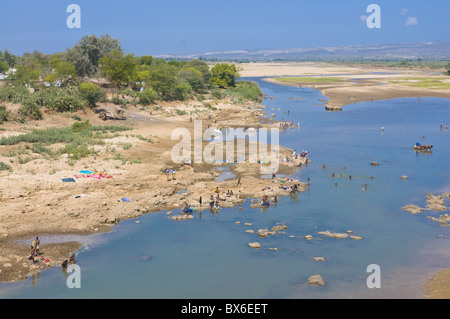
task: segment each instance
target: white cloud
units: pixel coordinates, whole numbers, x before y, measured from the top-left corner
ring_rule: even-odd
[[[408,17],[407,22],[406,20],[405,26],[411,26],[418,25],[418,21],[416,17]]]

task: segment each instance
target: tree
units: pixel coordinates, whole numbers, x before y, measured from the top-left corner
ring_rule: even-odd
[[[0,73],[5,73],[9,70],[9,66],[8,63],[0,60]]]
[[[179,82],[181,83],[176,84],[173,91],[173,98],[176,100],[183,101],[189,99],[192,95],[192,88],[189,83],[185,82]]]
[[[58,79],[61,80],[63,85],[65,85],[72,81],[76,79],[76,70],[74,66],[70,63],[61,61],[56,65],[55,70],[55,74]]]
[[[109,54],[114,50],[122,52],[122,49],[118,39],[114,39],[107,34],[99,38],[95,35],[89,36],[85,36],[76,44],[72,48],[67,50],[65,58],[67,61],[72,63],[80,77],[87,76],[91,76],[95,74],[99,71],[99,60],[104,56]]]
[[[163,99],[168,100],[172,99],[173,88],[175,87],[176,82],[177,68],[164,62],[159,62],[153,66],[150,71],[150,82],[151,86]]]
[[[61,86],[65,86],[70,84],[75,81],[77,75],[75,67],[69,62],[62,61],[59,57],[54,57],[50,60],[49,65],[52,72],[46,76],[44,80],[50,83],[58,81],[61,81]]]
[[[24,86],[34,86],[40,78],[41,70],[35,66],[18,65],[16,71],[8,76],[7,81],[10,85],[17,87]]]
[[[138,64],[140,65],[144,65],[151,66],[153,61],[153,57],[150,55],[144,55],[146,56],[142,56],[138,58]]]
[[[201,93],[204,91],[205,87],[205,83],[203,78],[201,72],[196,69],[191,67],[192,68],[185,68],[181,70],[180,71],[177,77],[179,82],[187,82],[196,93]]]
[[[101,88],[93,83],[81,83],[80,85],[80,89],[81,97],[85,100],[86,100],[90,108],[95,108],[97,102],[106,96],[105,92],[102,91]]]
[[[445,74],[450,75],[450,63],[448,63],[445,67],[446,72],[445,73]]]
[[[234,64],[219,63],[214,66],[211,70],[212,75],[210,81],[214,85],[220,88],[227,88],[231,86],[235,86],[235,80],[239,75]]]
[[[127,54],[125,57],[122,51],[114,50],[108,55],[103,56],[99,61],[100,70],[103,75],[107,77],[110,81],[119,87],[125,84],[129,84],[137,79],[137,69],[136,60],[134,54]]]
[[[6,48],[5,51],[2,53],[0,50],[0,60],[5,62],[8,64],[9,68],[13,68],[15,65],[17,61],[17,57],[9,52]]]
[[[211,72],[209,67],[206,63],[202,61],[197,59],[198,60],[192,60],[186,63],[183,67],[183,69],[186,69],[193,68],[201,72],[204,82],[204,83],[208,83],[211,77]]]

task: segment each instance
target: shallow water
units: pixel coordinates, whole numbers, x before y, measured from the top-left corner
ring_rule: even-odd
[[[240,207],[222,210],[217,214],[206,212],[194,214],[195,218],[189,221],[174,221],[167,218],[164,212],[146,214],[137,220],[123,221],[110,233],[86,239],[86,244],[76,255],[82,272],[80,289],[68,289],[65,276],[59,267],[43,271],[39,276],[20,283],[0,284],[0,298],[159,298],[421,298],[426,275],[450,265],[448,242],[449,230],[425,217],[438,214],[431,211],[412,216],[400,207],[414,203],[424,208],[426,194],[450,191],[449,150],[450,132],[445,131],[445,123],[450,121],[450,100],[436,98],[402,99],[359,103],[345,106],[342,112],[326,112],[320,100],[325,98],[316,90],[277,85],[254,78],[265,94],[276,98],[263,101],[268,115],[275,113],[275,119],[299,122],[301,127],[290,129],[280,135],[280,144],[300,151],[309,149],[311,162],[293,176],[305,182],[309,176],[311,184],[307,191],[284,198],[264,211],[250,208],[248,200]],[[381,269],[381,288],[367,289],[367,267],[377,263]],[[325,230],[342,233],[351,230],[363,240],[327,238],[316,233]],[[286,224],[287,230],[265,238],[258,238],[256,231],[261,228],[271,228],[277,224]],[[320,273],[326,284],[323,288],[305,284],[308,276]],[[434,145],[432,154],[416,153],[411,147],[417,142]],[[248,242],[261,242],[261,249],[249,248]],[[325,262],[313,261],[316,256],[325,257]],[[370,166],[371,161],[379,162],[379,166]],[[400,175],[408,175],[408,180],[401,180]],[[313,236],[312,240],[303,239],[308,234]],[[444,131],[439,130],[440,123],[444,123]],[[225,171],[219,178],[228,178]],[[250,228],[256,233],[247,233]]]

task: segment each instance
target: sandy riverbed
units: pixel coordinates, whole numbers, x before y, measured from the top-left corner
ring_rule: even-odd
[[[406,98],[435,97],[450,98],[450,90],[422,87],[414,87],[398,83],[391,83],[390,81],[407,78],[411,80],[426,78],[432,80],[441,80],[445,83],[450,83],[450,78],[442,75],[443,70],[399,69],[342,66],[338,65],[321,63],[305,62],[301,63],[247,63],[239,64],[240,76],[257,77],[264,77],[267,81],[284,85],[312,87],[321,91],[323,95],[327,97],[326,106],[337,111],[346,105],[359,102],[383,100],[397,98]],[[337,78],[336,82],[318,83],[311,83],[305,82],[291,83],[281,82],[277,77],[289,76],[308,77],[331,76]]]
[[[76,242],[47,244],[41,241],[41,253],[50,263],[39,261],[34,264],[27,259],[30,254],[29,245],[22,240],[32,240],[35,236],[72,234],[90,234],[109,231],[113,225],[122,220],[138,217],[145,213],[171,210],[170,219],[185,219],[186,215],[181,214],[181,210],[187,203],[196,210],[192,215],[194,219],[198,211],[209,208],[210,196],[216,196],[214,189],[219,188],[220,207],[232,207],[240,204],[247,199],[261,199],[265,194],[271,198],[289,195],[290,190],[280,188],[279,179],[261,178],[260,170],[263,164],[245,162],[230,166],[229,170],[236,177],[221,181],[217,179],[226,164],[195,163],[191,166],[174,163],[171,157],[171,150],[178,140],[171,140],[171,134],[177,128],[187,128],[193,137],[194,123],[202,123],[202,132],[209,126],[220,129],[231,128],[274,128],[278,125],[265,119],[261,105],[248,103],[244,105],[228,102],[212,102],[218,110],[198,113],[194,119],[189,114],[177,115],[175,110],[194,110],[200,107],[194,103],[167,103],[159,110],[128,107],[125,121],[103,121],[90,109],[76,114],[83,119],[99,125],[126,125],[133,129],[105,139],[106,145],[96,146],[96,156],[91,156],[75,161],[64,155],[57,159],[46,159],[39,154],[7,155],[24,149],[26,145],[0,146],[0,161],[12,166],[12,172],[3,172],[0,176],[0,199],[2,210],[0,217],[0,241],[2,249],[0,264],[0,281],[16,281],[23,280],[32,273],[47,267],[58,266],[82,245]],[[1,127],[0,136],[24,133],[31,128],[66,127],[74,123],[73,119],[59,115],[44,114],[44,120],[22,124],[9,122]],[[280,165],[277,174],[291,174],[298,170],[301,159],[288,162],[279,161]],[[83,170],[106,173],[110,178],[90,178]],[[299,185],[298,191],[304,190],[307,184],[288,180],[283,186]],[[280,146],[278,156],[283,159],[293,151]],[[115,106],[107,104],[98,107],[113,112]],[[165,174],[166,169],[176,170],[175,176]],[[73,178],[76,182],[61,182],[66,178]],[[16,106],[8,104],[8,109],[14,111]],[[225,196],[228,190],[233,191],[233,196]],[[272,150],[266,145],[269,155]],[[202,196],[202,207],[198,202]],[[236,184],[240,177],[241,185]]]

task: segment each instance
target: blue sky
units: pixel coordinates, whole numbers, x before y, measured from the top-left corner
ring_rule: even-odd
[[[450,41],[450,0],[371,0],[367,1],[359,0],[222,0],[183,0],[134,0],[124,1],[108,0],[16,0],[3,2],[0,20],[0,50],[9,49],[14,55],[38,50],[44,53],[53,53],[63,51],[77,42],[84,35],[95,34],[99,36],[106,33],[120,40],[124,50],[138,55],[183,54],[233,50],[274,49],[362,44],[387,44],[407,42]],[[69,29],[65,23],[69,15],[65,9],[72,3],[81,6],[81,29]],[[365,18],[371,14],[366,12],[367,6],[373,3],[381,7],[381,29],[371,29],[367,27]]]

